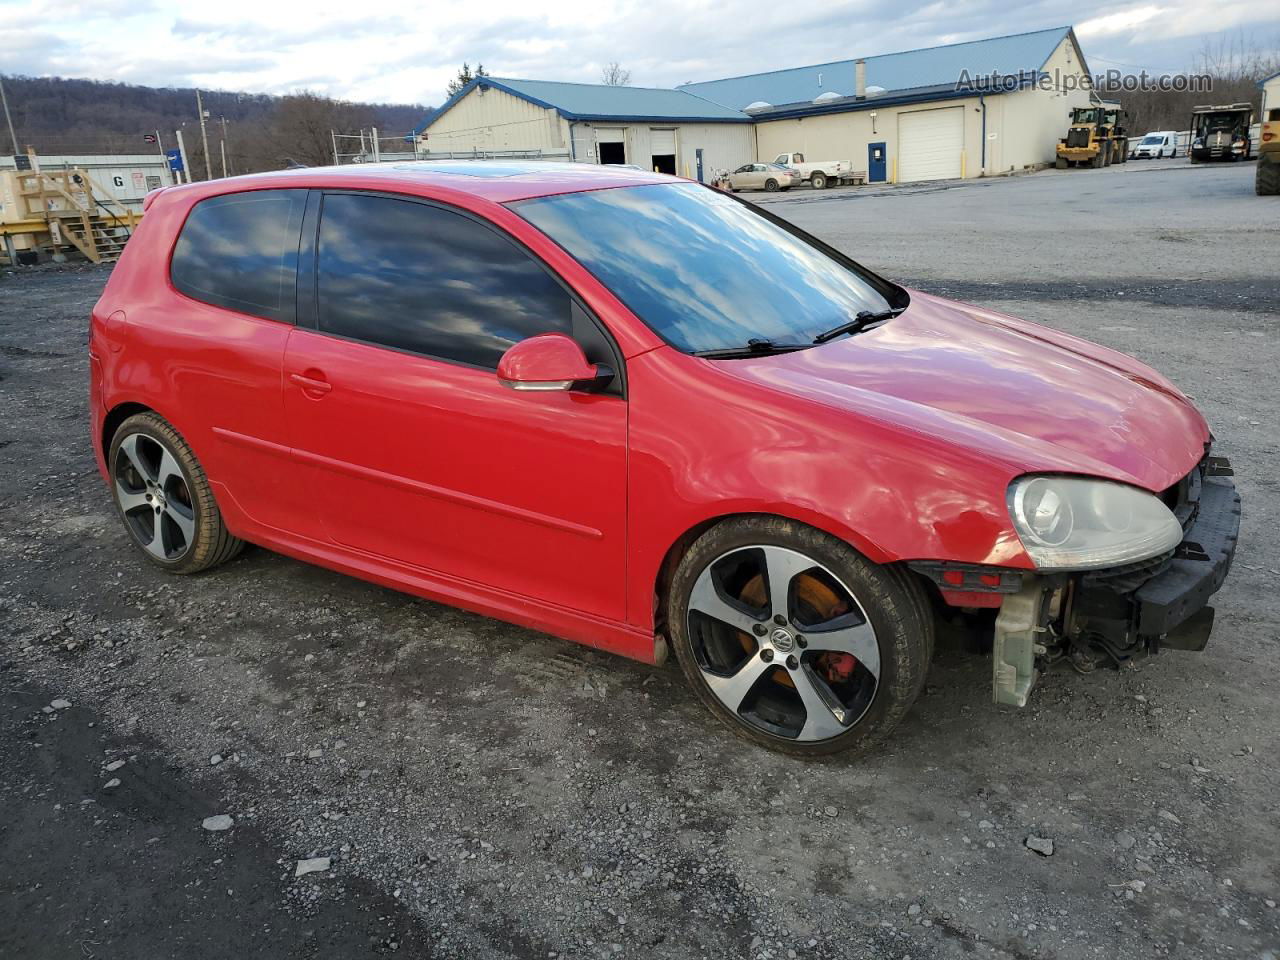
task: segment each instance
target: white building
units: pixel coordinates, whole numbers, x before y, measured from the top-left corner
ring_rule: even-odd
[[[1260,81],[1258,85],[1262,91],[1261,112],[1258,119],[1259,123],[1266,121],[1274,122],[1280,119],[1280,71]]]
[[[476,78],[415,131],[422,157],[498,155],[542,156],[596,163],[628,163],[705,181],[714,172],[796,151],[810,160],[846,160],[871,181],[907,182],[991,175],[1051,164],[1074,107],[1090,103],[1089,70],[1070,26],[1029,33],[689,84],[669,90],[492,78]]]
[[[418,155],[423,158],[486,156],[519,156],[598,163],[629,164],[696,179],[709,179],[711,171],[739,164],[755,155],[752,121],[746,114],[685,92],[673,90],[482,77],[472,81],[415,132]]]

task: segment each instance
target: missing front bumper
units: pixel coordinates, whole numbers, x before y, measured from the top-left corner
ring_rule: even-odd
[[[1238,539],[1241,502],[1233,484],[1225,475],[1209,472],[1202,480],[1195,516],[1174,555],[1151,572],[1133,569],[1026,577],[1019,592],[1005,597],[995,624],[993,656],[993,694],[995,702],[1023,707],[1045,663],[1064,658],[1085,671],[1102,662],[1120,663],[1161,649],[1204,650],[1213,626],[1214,612],[1207,601],[1221,586],[1230,569]],[[1223,460],[1214,465],[1218,470],[1230,470]]]

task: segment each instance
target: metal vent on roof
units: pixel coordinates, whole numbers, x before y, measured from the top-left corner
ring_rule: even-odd
[[[866,87],[866,96],[870,97],[882,95],[887,92],[885,88],[877,85],[871,85]]]
[[[843,95],[835,91],[827,91],[814,98],[812,102],[816,104],[826,102],[837,99],[841,99]]]
[[[749,113],[770,109],[773,105],[764,101],[754,101],[744,108],[744,112]]]

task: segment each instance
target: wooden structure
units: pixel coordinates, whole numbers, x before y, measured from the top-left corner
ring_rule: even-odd
[[[17,261],[17,249],[35,250],[45,246],[57,251],[68,246],[74,247],[93,263],[110,263],[117,260],[141,215],[131,210],[94,182],[87,171],[76,166],[53,172],[41,172],[35,152],[29,152],[30,168],[0,172],[0,230],[11,262]]]

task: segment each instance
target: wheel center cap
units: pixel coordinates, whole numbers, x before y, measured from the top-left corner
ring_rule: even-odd
[[[790,632],[782,628],[778,628],[773,631],[770,638],[773,647],[780,652],[788,652],[792,650],[794,645],[794,637]]]

